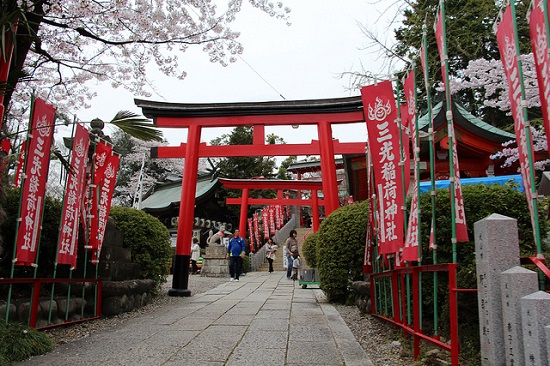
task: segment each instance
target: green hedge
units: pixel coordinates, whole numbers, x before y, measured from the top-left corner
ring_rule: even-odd
[[[10,323],[0,322],[0,365],[11,365],[13,362],[22,361],[32,356],[44,354],[53,350],[54,346],[53,340],[46,334],[31,328],[26,325],[18,323]]]
[[[62,202],[46,195],[44,203],[44,212],[42,222],[42,227],[39,245],[37,275],[39,277],[52,277],[56,256],[56,252],[59,230],[59,225],[62,207]],[[5,253],[0,253],[0,255],[3,260],[0,269],[0,277],[9,277],[9,273],[11,266],[11,261],[13,254],[13,247],[15,238],[16,220],[18,214],[20,197],[20,189],[6,187],[5,194],[5,202],[2,204],[6,214],[6,219],[0,223],[0,232],[4,241]],[[25,277],[35,270],[28,267],[15,267],[15,277]]]
[[[141,269],[141,277],[145,279],[153,279],[159,284],[165,282],[171,264],[172,256],[172,251],[170,243],[170,235],[168,229],[156,218],[142,211],[136,209],[124,207],[113,207],[110,212],[110,216],[115,220],[117,228],[123,233],[123,247],[131,250],[132,262],[139,264]]]
[[[329,301],[343,303],[348,300],[350,293],[349,285],[352,281],[362,279],[362,267],[364,255],[364,248],[368,214],[368,200],[359,203],[342,207],[330,214],[319,227],[316,258],[321,288]]]
[[[317,247],[319,239],[319,235],[317,233],[313,233],[308,235],[302,245],[301,251],[307,264],[312,268],[317,268],[317,261],[316,257]]]

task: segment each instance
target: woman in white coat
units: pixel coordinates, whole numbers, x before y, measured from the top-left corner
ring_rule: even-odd
[[[198,238],[194,237],[192,242],[191,251],[191,252],[192,274],[196,274],[198,273],[198,269],[197,262],[199,260],[200,254],[200,249],[201,249],[198,243]]]

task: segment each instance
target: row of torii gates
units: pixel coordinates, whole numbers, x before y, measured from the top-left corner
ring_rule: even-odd
[[[339,207],[338,188],[335,165],[335,155],[352,154],[365,154],[366,141],[350,142],[342,142],[332,137],[332,124],[347,124],[365,122],[361,97],[335,99],[211,104],[186,104],[157,102],[136,99],[135,104],[142,109],[143,115],[152,119],[155,126],[163,128],[188,128],[187,142],[176,146],[164,146],[152,149],[152,157],[161,158],[184,158],[184,167],[180,205],[172,288],[168,291],[170,296],[190,296],[191,292],[188,288],[188,273],[193,225],[197,175],[199,158],[210,157],[279,156],[320,155],[322,181],[294,181],[247,179],[222,179],[222,184],[228,188],[242,189],[242,198],[227,199],[227,204],[241,204],[239,231],[246,233],[246,218],[248,206],[253,204],[266,205],[278,204],[293,205],[311,205],[312,209],[314,230],[318,228],[318,216],[315,212],[319,205],[324,205],[326,217]],[[302,125],[317,125],[318,139],[305,144],[265,144],[265,126],[291,126],[295,127]],[[253,126],[253,141],[251,145],[233,145],[215,146],[200,142],[202,128],[230,127],[234,128],[239,126]],[[283,189],[312,190],[312,198],[308,200],[283,198],[282,193]],[[276,189],[279,196],[275,199],[249,198],[248,192],[253,189]],[[323,190],[324,200],[320,202],[316,199],[319,188]]]

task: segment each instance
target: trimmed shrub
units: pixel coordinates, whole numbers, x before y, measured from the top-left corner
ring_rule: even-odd
[[[170,235],[168,229],[156,218],[140,210],[124,207],[113,207],[110,212],[110,216],[115,220],[117,228],[123,233],[123,247],[131,250],[132,262],[139,264],[141,269],[141,277],[144,279],[151,279],[155,281],[159,284],[165,282],[170,267],[171,261],[172,251],[170,243]]]
[[[316,256],[317,248],[319,237],[317,233],[312,234],[308,235],[302,245],[301,251],[307,264],[312,268],[317,268],[317,261]]]
[[[322,223],[319,228],[316,258],[321,288],[330,302],[346,303],[350,294],[349,284],[353,281],[362,279],[362,267],[364,255],[365,236],[368,218],[368,200],[360,203],[342,207],[330,214]]]
[[[48,335],[31,328],[26,325],[18,323],[10,323],[6,325],[3,321],[0,325],[0,365],[9,365],[13,362],[24,360],[32,356],[47,353],[54,349],[54,342]]]

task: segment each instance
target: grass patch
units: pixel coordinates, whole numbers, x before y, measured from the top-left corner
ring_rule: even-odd
[[[50,351],[54,348],[54,341],[46,334],[42,333],[23,324],[17,323],[12,323],[6,324],[0,321],[0,365],[10,365],[14,362],[24,360],[32,356],[46,353]]]

